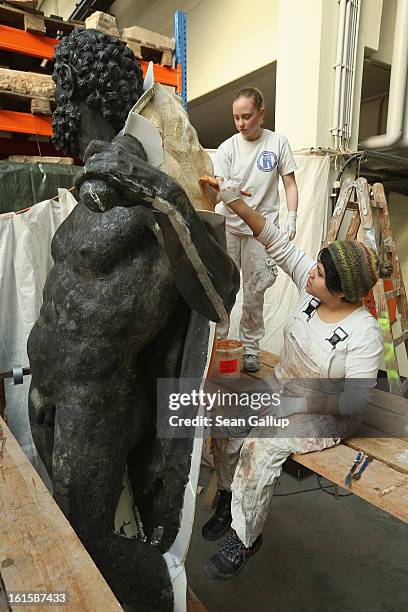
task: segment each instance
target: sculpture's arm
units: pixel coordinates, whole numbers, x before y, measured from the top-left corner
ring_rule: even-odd
[[[117,205],[119,200],[122,206],[150,205],[157,211],[156,218],[162,232],[165,251],[172,265],[176,285],[182,296],[191,307],[210,319],[217,322],[223,320],[228,312],[232,309],[239,286],[239,274],[234,263],[198,216],[181,187],[169,176],[147,163],[143,147],[136,138],[129,135],[123,135],[115,138],[112,143],[93,141],[88,147],[85,157],[85,172],[79,179],[76,184],[80,199],[87,207],[96,212],[103,212]]]

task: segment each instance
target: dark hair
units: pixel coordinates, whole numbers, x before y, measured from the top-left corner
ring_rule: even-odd
[[[112,124],[118,132],[123,127],[129,112],[143,92],[143,73],[131,49],[123,41],[96,30],[86,29],[73,31],[69,36],[63,38],[55,50],[55,61],[53,79],[60,87],[56,94],[57,107],[53,115],[53,133],[52,141],[55,146],[69,154],[74,155],[78,153],[78,136],[80,128],[80,109],[77,100],[85,100],[89,107],[99,110],[104,118]],[[71,90],[77,95],[72,98],[66,93]]]
[[[239,91],[236,95],[233,101],[234,102],[240,98],[245,97],[251,99],[254,105],[258,111],[264,107],[264,98],[262,93],[259,89],[251,87],[247,87],[249,88],[244,88]]]
[[[320,252],[318,256],[318,261],[322,263],[325,273],[325,283],[327,288],[332,294],[338,292],[342,292],[341,280],[333,261],[332,257],[329,250],[325,246]]]

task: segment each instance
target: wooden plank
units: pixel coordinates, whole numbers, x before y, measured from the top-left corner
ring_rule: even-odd
[[[40,115],[51,116],[52,114],[51,106],[49,98],[32,98],[31,103],[30,110],[33,115]]]
[[[14,5],[18,8],[22,9],[23,10],[28,9],[32,9],[36,10],[38,7],[38,0],[7,0],[6,4],[9,4]]]
[[[355,182],[350,179],[346,179],[343,184],[333,214],[326,237],[325,238],[323,246],[327,246],[328,244],[336,239],[340,228],[350,199],[355,188]]]
[[[44,35],[46,34],[46,29],[44,19],[40,16],[34,14],[28,13],[24,13],[24,29],[25,31],[33,34]]]
[[[280,357],[279,356],[274,354],[267,351],[261,350],[260,352],[259,359],[260,357],[260,362],[273,368],[277,365],[280,359]]]
[[[69,595],[69,609],[96,612],[100,610],[109,611],[117,611],[122,609],[95,565],[61,511],[47,490],[45,486],[27,459],[5,423],[0,418],[0,424],[5,433],[6,443],[0,469],[0,559],[1,575],[6,591],[26,591],[57,592],[66,591]],[[37,612],[38,606],[24,606],[28,612]]]
[[[259,380],[266,379],[270,378],[273,374],[274,370],[271,366],[265,364],[260,361],[260,370],[257,372],[251,373],[253,372],[245,372],[246,375],[251,378]]]
[[[348,240],[355,240],[360,226],[360,217],[359,212],[358,210],[354,210],[352,214],[352,216],[349,227],[346,234],[345,239]]]
[[[362,498],[408,524],[408,476],[374,459],[364,472],[360,480],[352,482],[351,491]],[[350,469],[356,454],[355,450],[340,443],[340,445],[320,451],[301,455],[297,454],[291,455],[294,460],[338,485],[344,487],[344,480]]]
[[[119,38],[120,34],[116,24],[116,20],[114,16],[100,11],[96,11],[85,19],[85,27],[88,29],[95,29],[99,31],[103,32],[111,36]]]
[[[356,450],[363,450],[365,454],[371,456],[401,473],[408,474],[408,442],[398,438],[358,437],[353,437],[343,441],[343,444]]]
[[[27,95],[31,97],[54,98],[55,84],[52,79],[51,75],[7,69],[8,68],[0,68],[0,90],[23,95]]]
[[[53,16],[43,16],[43,19],[46,29],[47,36],[51,36],[56,37],[58,32],[62,31],[64,35],[68,35],[75,28],[84,28],[85,26],[83,22],[73,21],[64,21],[63,19]],[[2,3],[0,3],[0,23],[4,25],[24,30],[24,16],[26,12],[20,8]]]
[[[19,155],[10,155],[8,158],[9,161],[19,163],[36,163],[51,164],[74,165],[74,158],[70,157],[61,157],[41,156]]]
[[[404,416],[408,416],[408,399],[383,391],[379,389],[374,389],[372,398],[372,402],[378,407],[384,409],[382,410],[388,411]]]
[[[124,28],[121,32],[121,37],[123,41],[131,40],[139,43],[144,46],[161,50],[168,50],[173,51],[175,47],[175,41],[171,38],[146,29],[138,26]]]

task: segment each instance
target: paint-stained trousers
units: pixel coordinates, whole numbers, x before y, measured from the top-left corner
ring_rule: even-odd
[[[232,501],[231,505],[232,519],[232,527],[246,547],[251,546],[263,529],[271,504],[276,480],[281,474],[283,462],[293,453],[306,453],[331,447],[340,442],[340,438],[329,438],[302,437],[297,434],[293,437],[280,438],[276,437],[268,438],[262,437],[264,430],[254,427],[247,438],[212,438],[212,448],[219,489],[223,490],[232,491]]]
[[[242,315],[240,323],[240,339],[244,348],[244,354],[259,355],[259,342],[263,337],[265,332],[263,314],[264,296],[266,289],[274,284],[277,276],[277,267],[274,261],[267,253],[264,246],[257,241],[253,236],[233,234],[227,230],[226,237],[228,253],[242,273],[243,295]],[[227,321],[217,325],[217,337],[222,338],[227,338],[229,330],[229,319]]]

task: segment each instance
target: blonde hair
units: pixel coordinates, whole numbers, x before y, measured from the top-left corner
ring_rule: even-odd
[[[247,87],[249,88],[244,88],[239,91],[236,95],[233,101],[234,102],[240,98],[245,97],[251,99],[255,107],[258,111],[264,108],[264,98],[262,93],[259,89],[251,87]]]

